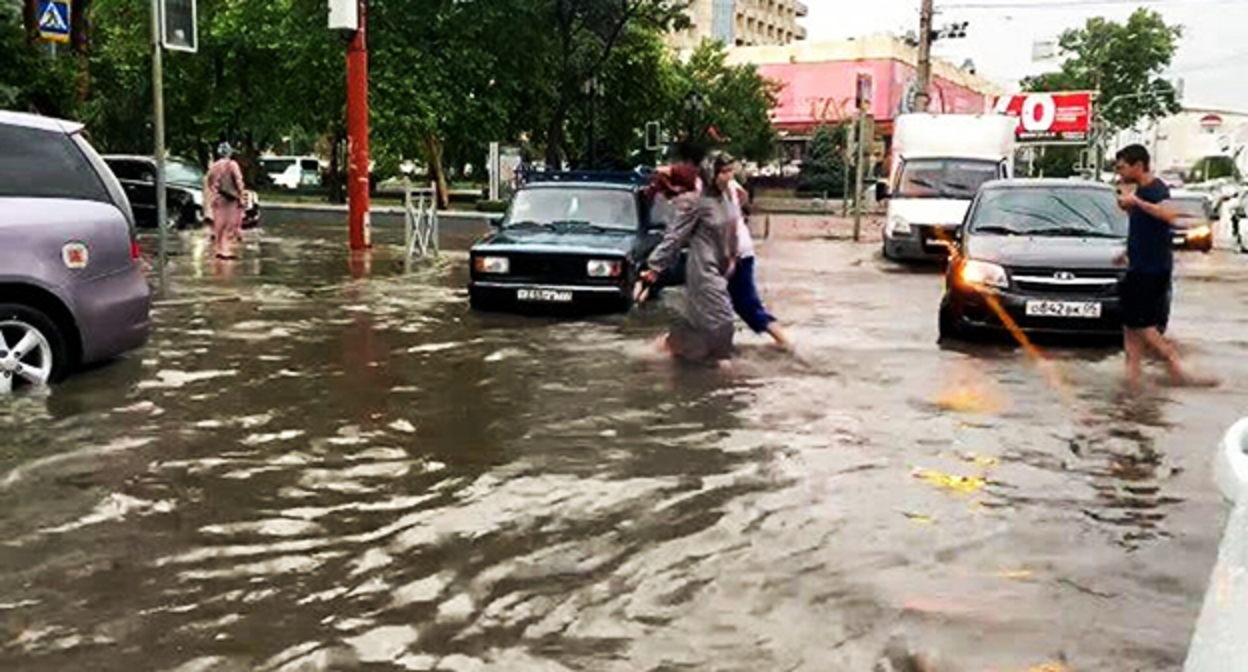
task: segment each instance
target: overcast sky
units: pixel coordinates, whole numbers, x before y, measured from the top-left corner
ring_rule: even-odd
[[[1248,0],[1168,0],[1128,3],[1118,0],[1077,2],[1067,0],[936,0],[937,27],[954,22],[969,21],[968,38],[938,42],[935,54],[958,65],[971,58],[981,75],[1012,88],[1022,76],[1057,69],[1056,62],[1036,64],[1031,61],[1033,41],[1052,40],[1066,28],[1081,26],[1089,17],[1102,16],[1122,23],[1140,4],[1160,12],[1167,22],[1183,24],[1185,31],[1170,76],[1184,79],[1184,105],[1195,107],[1214,107],[1248,112]],[[811,12],[805,21],[811,41],[840,39],[880,32],[902,33],[917,29],[919,0],[872,0],[869,11],[848,8],[842,0],[806,0]]]

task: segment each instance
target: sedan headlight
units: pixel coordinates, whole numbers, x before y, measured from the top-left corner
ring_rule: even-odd
[[[886,231],[889,236],[900,235],[910,235],[912,232],[912,228],[909,222],[905,219],[899,216],[894,216],[889,219],[886,227]]]
[[[965,284],[1001,288],[1008,288],[1009,284],[1008,277],[1004,268],[996,264],[972,260],[965,262],[960,271],[960,277]]]
[[[508,274],[510,271],[510,261],[508,257],[486,256],[476,257],[474,265],[476,271],[487,274]]]
[[[1187,237],[1199,239],[1202,238],[1210,237],[1212,233],[1211,227],[1207,225],[1201,225],[1192,228],[1187,231]]]
[[[203,193],[202,190],[195,189],[191,190],[192,198],[194,205],[203,209],[204,203]]]
[[[589,277],[596,278],[611,278],[618,277],[622,274],[623,268],[623,263],[619,260],[590,260],[587,264],[587,273]]]

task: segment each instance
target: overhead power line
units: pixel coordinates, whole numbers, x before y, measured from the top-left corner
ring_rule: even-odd
[[[1241,5],[1248,6],[1248,0],[1054,0],[1047,2],[1040,0],[1032,0],[1020,2],[1004,2],[998,3],[984,2],[941,4],[939,10],[1011,10],[1024,9],[1029,10],[1068,9],[1074,7],[1094,7],[1117,6],[1137,7],[1142,6],[1185,6],[1200,7],[1214,5]]]

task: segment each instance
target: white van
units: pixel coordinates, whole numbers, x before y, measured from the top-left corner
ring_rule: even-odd
[[[981,184],[1013,176],[1016,118],[995,114],[973,115],[903,114],[901,115],[895,122],[892,149],[892,167],[889,184],[887,214],[883,239],[883,256],[896,260],[943,260],[949,251],[944,242],[952,240]]]
[[[320,171],[323,166],[315,156],[262,156],[260,160],[261,167],[274,186],[292,190],[298,189],[302,187],[319,187],[321,183]]]

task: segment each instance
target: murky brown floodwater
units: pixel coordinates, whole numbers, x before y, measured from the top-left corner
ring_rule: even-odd
[[[1220,432],[1241,414],[1248,385],[1248,257],[1188,256],[1173,328],[1197,362],[1227,381],[1218,391],[1165,390],[1135,401],[1121,396],[1121,358],[1113,351],[1051,348],[1062,384],[1055,390],[1019,350],[989,346],[953,352],[934,345],[939,276],[897,271],[876,260],[873,247],[794,242],[765,245],[760,273],[769,300],[801,341],[800,360],[774,354],[752,335],[728,371],[681,370],[651,358],[651,342],[665,323],[664,309],[579,321],[473,315],[467,308],[462,254],[441,267],[403,275],[386,247],[354,278],[336,232],[269,231],[234,265],[203,259],[200,239],[176,260],[152,345],[128,359],[77,377],[45,397],[0,399],[0,670],[507,670],[618,670],[867,671],[896,637],[958,671],[1093,670],[1099,672],[1179,669],[1225,518],[1206,467]]]

